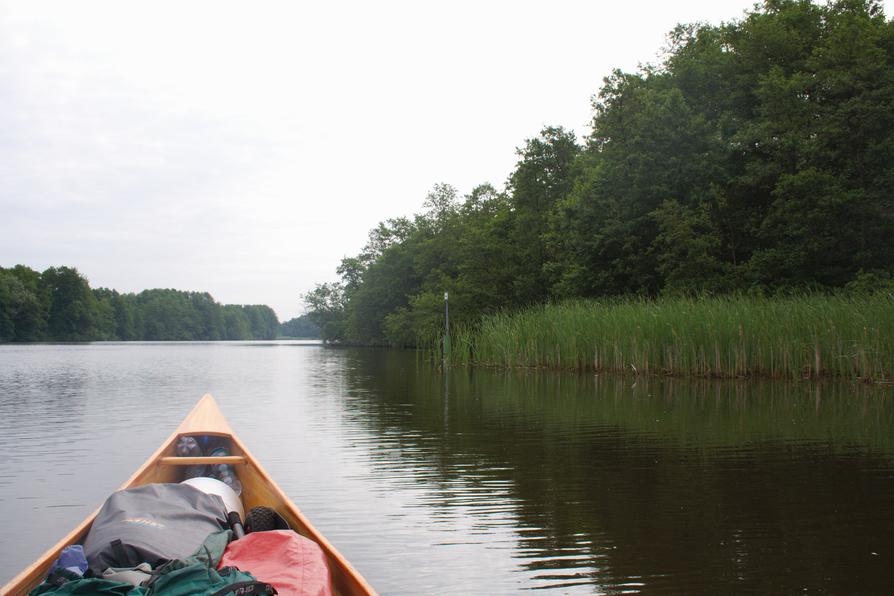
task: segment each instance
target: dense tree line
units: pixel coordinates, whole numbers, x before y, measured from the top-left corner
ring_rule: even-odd
[[[274,339],[279,327],[277,317],[270,307],[262,305],[220,305],[207,293],[181,291],[170,289],[153,289],[134,294],[122,294],[106,288],[91,289],[86,278],[72,267],[52,267],[41,273],[22,265],[7,269],[0,268],[0,341],[180,340],[215,340]]]
[[[320,333],[320,329],[311,319],[308,315],[305,314],[280,324],[279,331],[280,336],[296,338],[318,338]]]
[[[443,292],[450,291],[451,316],[468,321],[487,313],[556,299],[624,295],[656,296],[664,294],[817,291],[890,279],[894,266],[894,83],[894,24],[884,18],[880,3],[870,0],[837,0],[821,6],[806,0],[769,0],[742,19],[717,26],[699,24],[676,27],[660,64],[631,73],[614,71],[595,99],[591,134],[580,144],[573,132],[548,126],[518,150],[519,160],[503,191],[485,183],[461,199],[450,185],[437,185],[426,199],[422,214],[386,220],[373,229],[361,254],[341,261],[339,282],[320,284],[304,298],[325,339],[365,343],[413,344],[419,333],[442,324]]]

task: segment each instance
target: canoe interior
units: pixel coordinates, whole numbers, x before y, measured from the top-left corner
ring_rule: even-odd
[[[175,445],[180,436],[210,436],[223,437],[229,442],[231,455],[241,457],[244,462],[235,464],[236,474],[243,487],[241,498],[246,512],[256,506],[272,507],[285,518],[294,530],[318,543],[327,555],[333,587],[340,595],[376,594],[372,588],[347,561],[312,525],[269,476],[251,455],[236,435],[229,432],[228,426],[212,426],[211,428],[224,430],[199,430],[199,426],[187,424],[192,420],[188,417],[178,429],[121,488],[140,486],[149,483],[169,483],[183,480],[186,467],[165,462],[163,458],[176,458]],[[52,563],[66,545],[83,542],[98,509],[82,523],[0,590],[0,594],[26,594],[40,583],[46,576]],[[206,396],[196,407],[191,415],[193,419],[200,408],[211,396]],[[216,405],[211,398],[212,409],[216,411]]]

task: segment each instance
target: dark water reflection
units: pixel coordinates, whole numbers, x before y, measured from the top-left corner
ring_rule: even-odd
[[[202,392],[214,392],[237,430],[286,491],[382,593],[498,593],[551,588],[558,593],[890,593],[894,587],[894,398],[891,390],[847,384],[669,382],[549,373],[452,370],[447,374],[419,363],[413,353],[376,350],[334,350],[311,346],[235,344],[102,345],[0,347],[0,413],[9,427],[0,444],[8,457],[0,466],[0,499],[8,531],[0,534],[0,574],[5,580],[94,507],[168,434]]]
[[[454,370],[445,378],[395,353],[361,351],[349,357],[356,363],[347,373],[348,387],[380,398],[347,402],[353,420],[374,430],[374,436],[390,438],[375,472],[387,476],[400,472],[428,488],[428,496],[417,505],[445,509],[444,516],[461,507],[471,517],[469,526],[483,534],[502,523],[512,525],[519,588],[581,587],[588,591],[616,592],[715,593],[867,592],[890,593],[894,585],[891,563],[894,552],[894,469],[892,451],[893,410],[888,393],[851,385],[662,382],[560,374]]]

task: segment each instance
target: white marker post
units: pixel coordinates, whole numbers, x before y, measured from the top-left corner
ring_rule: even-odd
[[[450,345],[449,342],[449,295],[447,291],[444,292],[445,310],[445,325],[444,348],[444,363],[446,364],[448,357]]]

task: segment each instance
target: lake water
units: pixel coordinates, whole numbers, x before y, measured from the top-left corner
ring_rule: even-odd
[[[560,373],[452,370],[447,376],[409,352],[366,349],[331,349],[301,341],[240,343],[119,343],[0,346],[0,524],[0,584],[4,583],[94,509],[154,451],[204,393],[213,393],[236,431],[295,503],[382,594],[500,594],[546,588],[558,593],[893,593],[894,577],[894,389],[848,384],[683,382]]]

